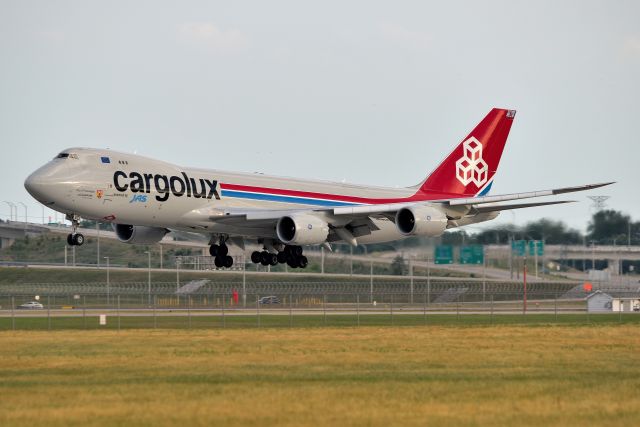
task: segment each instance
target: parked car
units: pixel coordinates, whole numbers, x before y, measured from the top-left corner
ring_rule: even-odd
[[[16,308],[21,309],[42,309],[44,308],[43,304],[40,303],[36,301],[32,301],[20,305]]]
[[[266,297],[261,297],[259,300],[259,304],[280,304],[280,301],[278,297],[276,296],[264,296]]]

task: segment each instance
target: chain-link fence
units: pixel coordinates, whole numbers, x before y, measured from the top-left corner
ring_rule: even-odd
[[[358,287],[340,292],[328,292],[318,285],[317,292],[305,292],[297,288],[275,282],[253,284],[247,292],[238,289],[237,283],[198,284],[178,291],[165,292],[166,285],[160,284],[142,292],[137,285],[131,287],[119,285],[109,292],[97,292],[98,287],[84,287],[84,292],[65,293],[54,287],[52,292],[0,294],[0,330],[48,329],[197,328],[316,326],[405,325],[442,324],[453,323],[472,324],[557,322],[630,321],[638,321],[640,306],[632,301],[639,296],[637,290],[629,290],[626,298],[633,303],[616,313],[612,311],[595,316],[588,309],[588,298],[578,294],[572,295],[573,289],[548,289],[535,287],[524,294],[523,289],[511,289],[506,285],[488,290],[474,284],[459,282],[435,283],[413,283],[412,293],[405,286],[390,283],[380,289],[362,289]]]

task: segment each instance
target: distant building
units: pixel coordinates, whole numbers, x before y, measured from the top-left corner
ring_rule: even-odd
[[[637,295],[631,296],[627,293],[611,296],[612,292],[606,293],[598,290],[586,297],[587,303],[587,308],[589,312],[629,312],[640,311],[640,296]]]

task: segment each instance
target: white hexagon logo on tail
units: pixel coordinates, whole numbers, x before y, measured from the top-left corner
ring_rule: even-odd
[[[482,158],[482,145],[475,137],[471,137],[463,143],[464,156],[456,161],[456,178],[465,186],[472,182],[478,187],[480,187],[485,184],[488,178],[488,165]]]

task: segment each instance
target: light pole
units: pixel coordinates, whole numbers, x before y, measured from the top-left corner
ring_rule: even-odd
[[[151,252],[149,251],[145,251],[145,252],[148,256],[148,302],[149,308],[151,305]]]
[[[243,262],[242,277],[242,290],[243,304],[243,308],[246,308],[246,296],[247,298],[246,289],[246,263],[247,263],[245,254],[243,254],[242,257]]]
[[[413,304],[414,284],[413,262],[413,260],[412,255],[409,255],[409,264],[410,284],[410,304]]]
[[[110,293],[110,262],[109,257],[104,257],[105,260],[106,258],[107,284],[106,288],[107,296],[107,305],[109,305]]]
[[[97,268],[101,267],[100,266],[100,229],[98,221],[96,221],[97,242]]]
[[[27,226],[27,206],[22,202],[16,202],[19,204],[23,206],[24,208],[25,214],[24,227],[26,230]],[[17,219],[17,206],[16,208],[16,221]]]
[[[10,212],[9,221],[13,221],[13,210],[15,207],[17,212],[17,207],[11,202],[7,201],[3,201],[3,203],[6,203],[10,208]],[[17,214],[16,215],[17,217]]]
[[[176,257],[176,293],[179,289],[179,268],[181,260],[179,257]]]
[[[373,303],[373,261],[371,257],[369,257],[368,247],[365,245],[363,245],[364,251],[365,251],[365,255],[369,258],[370,263],[370,284],[370,303]]]

